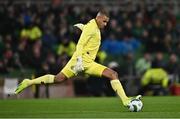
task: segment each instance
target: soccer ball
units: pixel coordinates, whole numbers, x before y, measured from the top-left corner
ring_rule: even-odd
[[[129,105],[128,103],[128,109],[132,112],[138,112],[142,110],[143,106],[143,104],[141,100],[137,99],[133,99],[133,101],[132,99]]]

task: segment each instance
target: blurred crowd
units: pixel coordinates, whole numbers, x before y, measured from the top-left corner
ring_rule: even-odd
[[[75,5],[71,4],[67,5],[41,4],[33,4],[27,5],[17,4],[13,4],[13,1],[6,4],[0,4],[0,74],[7,74],[15,70],[35,69],[35,77],[48,73],[54,74],[58,73],[67,62],[75,50],[75,46],[80,35],[80,31],[73,26],[76,23],[87,23],[90,19],[94,18],[97,12],[99,5],[94,5],[94,7],[86,5]],[[110,21],[106,29],[102,31],[102,42],[100,52],[98,55],[97,61],[110,67],[118,70],[121,80],[129,78],[132,79],[143,76],[148,69],[159,68],[163,69],[166,73],[170,75],[172,80],[178,79],[180,70],[179,62],[180,52],[180,14],[175,14],[174,11],[173,5],[168,5],[170,6],[164,10],[163,5],[158,4],[150,9],[145,5],[135,5],[135,10],[130,3],[126,5],[127,10],[118,8],[114,10],[112,5],[107,7],[110,11]],[[146,85],[147,81],[142,83]],[[131,84],[125,83],[129,85]]]

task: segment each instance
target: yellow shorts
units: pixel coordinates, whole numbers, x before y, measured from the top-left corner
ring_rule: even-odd
[[[107,67],[97,63],[93,61],[89,62],[87,62],[83,60],[84,72],[85,73],[87,74],[101,77],[102,75],[102,73]],[[64,68],[63,68],[61,72],[68,78],[70,78],[76,75],[73,70],[72,70],[76,63],[76,59],[72,58],[71,58]]]

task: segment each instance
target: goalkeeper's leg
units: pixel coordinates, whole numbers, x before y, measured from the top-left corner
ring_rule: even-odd
[[[111,85],[113,89],[121,99],[124,106],[127,106],[130,102],[133,98],[134,100],[134,98],[130,97],[127,97],[123,88],[120,81],[119,81],[117,72],[114,71],[108,68],[107,68],[103,71],[102,76],[109,78],[110,80],[111,78]],[[137,97],[136,95],[135,99],[140,99],[141,99],[141,97],[143,96],[139,95]]]
[[[32,85],[35,84],[40,84],[44,83],[42,84],[53,83],[60,83],[70,78],[75,76],[75,74],[72,70],[71,67],[75,65],[74,63],[76,63],[72,60],[70,60],[66,65],[61,71],[61,72],[56,75],[53,75],[49,74],[33,79],[34,80],[24,79],[17,88],[15,92],[15,94],[17,94],[21,92],[21,91],[27,87]]]
[[[55,83],[60,83],[68,79],[64,74],[60,72],[60,73],[55,76],[55,75],[48,74],[37,78],[31,80],[29,79],[24,79],[19,85],[15,91],[15,94],[18,94],[19,93],[26,88],[34,84],[40,84]]]

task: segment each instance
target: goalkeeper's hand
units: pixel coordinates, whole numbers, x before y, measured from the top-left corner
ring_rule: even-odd
[[[77,57],[77,62],[73,69],[76,74],[83,71],[84,70],[82,57]]]

